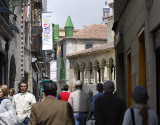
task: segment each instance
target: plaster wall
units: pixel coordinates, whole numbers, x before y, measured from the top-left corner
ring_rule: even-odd
[[[87,49],[85,48],[87,43],[90,43],[94,46],[91,47],[95,47],[99,45],[103,44],[107,42],[107,40],[80,40],[78,39],[76,40],[72,39],[74,40],[69,40],[65,41],[66,43],[65,42],[66,46],[65,55],[69,54],[83,50]]]
[[[153,40],[153,31],[159,26],[160,22],[160,18],[156,13],[160,11],[160,10],[159,6],[160,2],[159,0],[154,0],[151,5],[147,9],[147,1],[145,0],[140,0],[142,1],[136,0],[132,0],[128,2],[127,6],[121,16],[117,27],[116,32],[121,31],[122,31],[122,34],[123,42],[119,43],[119,44],[123,44],[124,62],[124,69],[125,75],[124,81],[127,88],[127,56],[130,51],[131,53],[131,72],[132,90],[133,90],[135,86],[139,85],[139,53],[138,46],[139,38],[139,34],[142,29],[144,29],[145,35],[145,41],[146,61],[146,76],[147,86],[149,93],[150,98],[149,103],[156,111],[156,70],[155,53],[153,45],[154,41]],[[116,57],[120,52],[119,50],[116,54]],[[127,93],[127,89],[123,88],[124,89]]]
[[[21,54],[20,47],[21,49],[20,42],[20,35],[18,33],[14,32],[15,36],[10,42],[10,45],[8,53],[8,58],[9,62],[10,62],[12,55],[14,56],[15,60],[16,67],[15,78],[15,82],[14,87],[17,92],[18,88],[18,84],[21,80],[21,72],[20,74],[21,70]],[[16,21],[11,18],[11,21],[12,19],[14,25],[17,26],[18,29],[20,29],[20,24],[19,26],[20,22],[21,14],[20,8],[21,7],[17,6],[14,11],[14,12],[17,16]],[[9,63],[8,68],[9,72],[8,70],[8,74],[10,71],[10,63]]]

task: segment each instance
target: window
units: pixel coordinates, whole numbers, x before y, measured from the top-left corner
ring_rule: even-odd
[[[92,48],[92,44],[88,43],[90,44],[86,44],[86,49]]]

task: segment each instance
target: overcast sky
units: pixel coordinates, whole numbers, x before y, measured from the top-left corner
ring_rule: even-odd
[[[75,29],[78,29],[83,28],[84,25],[99,24],[101,24],[102,20],[102,17],[103,13],[102,9],[105,5],[105,0],[47,0],[47,11],[52,11],[52,15],[53,19],[52,20],[54,24],[59,24],[59,27],[63,28],[64,27],[67,20],[67,17],[70,16],[71,18]],[[114,0],[107,0],[109,3],[113,1]]]

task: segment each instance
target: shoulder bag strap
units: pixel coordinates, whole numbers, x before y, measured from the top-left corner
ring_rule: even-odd
[[[133,108],[130,108],[132,121],[132,124],[135,125],[135,119],[134,112]]]

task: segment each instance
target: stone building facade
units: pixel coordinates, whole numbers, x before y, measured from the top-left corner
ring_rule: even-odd
[[[116,64],[117,88],[120,96],[125,100],[127,105],[130,106],[132,102],[130,95],[131,91],[133,91],[135,87],[139,85],[146,86],[148,90],[150,98],[149,103],[153,109],[157,112],[160,119],[160,91],[159,93],[160,86],[159,73],[160,75],[159,64],[159,44],[160,46],[159,34],[160,16],[156,15],[160,10],[159,6],[160,2],[159,0],[121,0],[114,0],[114,22],[113,29],[115,32],[115,42]]]
[[[9,1],[0,1],[0,61],[1,59],[0,64],[0,84],[4,84],[8,83],[8,77],[9,79],[8,72],[8,65],[10,65],[10,60],[8,60],[8,52],[10,45],[11,43],[12,45],[12,40],[15,35],[13,30],[11,29],[10,25],[10,21],[9,16],[14,17],[15,17],[14,13],[9,10]]]
[[[60,87],[59,85],[60,89],[64,84],[70,84],[71,81],[70,80],[71,75],[70,68],[70,63],[66,56],[69,54],[70,54],[85,50],[87,46],[88,47],[96,47],[102,44],[108,43],[107,42],[107,38],[106,40],[107,34],[107,26],[102,24],[94,24],[90,26],[86,26],[85,28],[74,34],[74,37],[66,37],[59,41],[57,44],[61,45],[61,54],[64,55],[60,57],[60,55],[58,56],[57,61],[57,80],[61,82],[59,82]],[[102,37],[100,38],[90,38],[92,37],[85,38],[83,34],[83,39],[81,36],[81,32],[82,34],[86,31],[87,31],[86,34],[90,34],[91,37],[90,31],[91,32],[92,30],[92,32],[96,31],[97,32],[97,34],[100,30],[97,29],[101,29],[101,35],[102,36],[98,36],[98,34],[97,35],[98,37]],[[65,67],[65,79],[64,81],[60,81],[60,70],[61,59],[65,60],[64,61]],[[94,33],[91,35],[95,36]]]
[[[0,53],[1,62],[0,69],[2,71],[0,74],[0,84],[7,84],[9,89],[10,88],[15,88],[16,91],[18,91],[18,84],[23,78],[28,83],[29,91],[33,93],[36,97],[39,97],[41,93],[41,81],[43,77],[42,73],[43,75],[44,73],[44,77],[48,76],[46,72],[49,67],[47,67],[47,62],[45,58],[49,56],[44,54],[46,53],[41,49],[42,39],[41,40],[42,31],[41,21],[42,5],[42,0],[6,0],[4,1],[0,1],[0,6],[3,10],[0,10],[0,17],[1,15],[0,22],[1,20],[0,27],[0,32],[2,32],[0,38],[0,52],[2,52],[2,54]],[[3,14],[4,11],[5,10],[5,14]]]
[[[77,80],[81,80],[84,84],[85,90],[88,91],[87,88],[90,90],[93,90],[91,91],[96,92],[96,84],[99,83],[104,83],[104,81],[111,80],[115,81],[116,80],[115,71],[115,57],[114,46],[113,42],[107,42],[107,43],[88,49],[87,49],[70,54],[67,55],[68,61],[69,59],[70,66],[67,72],[69,72],[69,82],[71,90],[72,91],[74,91],[75,81]],[[88,86],[93,86],[91,87]]]
[[[113,21],[113,15],[106,15],[106,17],[102,18],[105,23],[107,19],[107,23],[101,24],[93,24],[89,26],[84,26],[83,29],[82,29],[77,32],[73,34],[73,29],[74,27],[72,23],[71,19],[67,20],[65,28],[65,37],[59,41],[55,44],[54,43],[54,47],[57,47],[57,45],[61,47],[61,52],[58,56],[56,60],[57,60],[57,80],[59,84],[59,92],[64,84],[68,84],[70,87],[70,91],[74,91],[74,87],[75,81],[79,79],[80,81],[81,79],[84,84],[84,91],[89,92],[87,91],[92,90],[95,95],[96,91],[96,84],[100,82],[102,83],[107,80],[113,80],[116,84],[115,65],[115,55],[113,42],[114,40],[114,32],[112,31]],[[65,70],[65,80],[60,80],[61,62],[63,60],[64,60]],[[113,9],[112,5],[114,4],[112,3],[108,5],[111,7],[109,8]],[[69,31],[67,34],[66,30],[67,26]],[[107,9],[103,8],[103,12]],[[104,14],[106,14],[105,11]]]
[[[16,20],[12,19],[13,23],[19,30],[19,34],[15,34],[15,36],[12,40],[11,44],[10,45],[8,57],[10,61],[10,65],[8,66],[9,72],[9,76],[10,76],[8,85],[10,89],[11,88],[15,88],[17,92],[18,90],[18,83],[23,79],[25,79],[28,84],[29,89],[32,93],[33,91],[33,84],[32,84],[34,80],[31,78],[34,78],[34,69],[32,69],[32,62],[31,43],[32,43],[31,36],[31,29],[33,24],[31,23],[32,21],[32,17],[31,12],[35,13],[31,10],[34,10],[34,6],[32,2],[31,4],[31,1],[24,1],[22,2],[18,1],[20,2],[16,4],[18,5],[11,4],[11,8],[14,12],[15,16],[16,14],[17,16]]]

